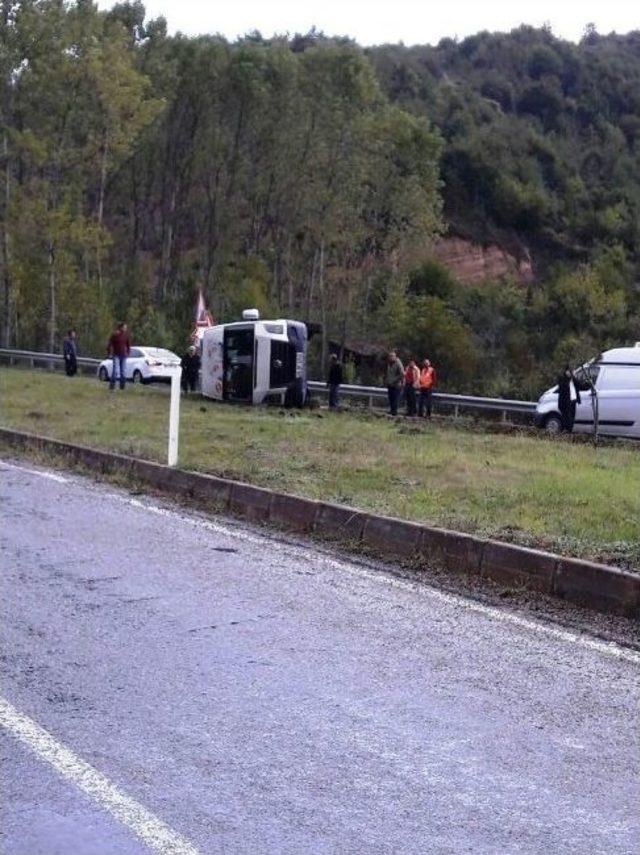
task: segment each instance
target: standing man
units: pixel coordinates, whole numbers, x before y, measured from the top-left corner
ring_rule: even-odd
[[[437,382],[436,372],[429,359],[425,359],[420,373],[419,388],[420,389],[419,396],[418,413],[419,417],[424,417],[431,418],[432,404],[432,394]]]
[[[563,430],[570,434],[573,430],[577,404],[581,403],[580,393],[577,386],[573,373],[568,364],[558,378],[558,405],[562,420]]]
[[[339,388],[343,381],[343,368],[336,353],[332,353],[330,357],[330,361],[327,384],[329,389],[329,409],[334,410],[338,409],[339,405]]]
[[[70,377],[74,376],[77,372],[77,351],[76,332],[73,328],[68,330],[67,336],[64,340],[63,345],[63,353],[66,375]]]
[[[397,416],[400,397],[404,381],[404,368],[395,351],[390,351],[387,358],[387,365],[385,377],[385,382],[388,392],[389,410],[389,414],[393,416]]]
[[[115,387],[117,369],[119,369],[119,381],[121,390],[125,390],[125,378],[126,360],[130,353],[130,338],[126,322],[122,322],[117,325],[108,342],[108,356],[112,358],[112,370],[110,380],[109,389],[114,391]]]
[[[416,417],[416,412],[417,396],[419,387],[420,377],[420,372],[414,359],[410,359],[407,366],[404,377],[405,384],[406,414],[409,417]]]
[[[181,381],[181,386],[186,395],[189,391],[195,392],[201,365],[201,359],[197,352],[196,346],[191,345],[187,350],[181,361],[182,370]]]

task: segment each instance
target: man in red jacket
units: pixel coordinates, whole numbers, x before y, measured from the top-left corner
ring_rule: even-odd
[[[436,372],[429,359],[425,359],[420,373],[419,386],[419,399],[418,416],[431,418],[432,400],[432,394],[437,382]]]
[[[108,342],[108,356],[112,358],[112,369],[109,386],[110,390],[115,390],[116,376],[118,374],[121,389],[125,389],[125,378],[126,360],[130,353],[130,339],[126,322],[122,322],[117,325]]]

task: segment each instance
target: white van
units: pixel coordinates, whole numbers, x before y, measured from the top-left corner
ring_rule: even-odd
[[[575,376],[582,402],[577,405],[574,433],[592,433],[594,429],[595,404],[593,386],[597,397],[598,427],[600,435],[640,438],[640,341],[635,346],[610,349],[575,371]],[[562,425],[558,404],[558,387],[555,386],[544,393],[538,401],[535,419],[537,425],[551,433],[560,432]]]

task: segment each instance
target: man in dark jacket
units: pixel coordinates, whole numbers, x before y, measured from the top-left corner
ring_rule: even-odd
[[[327,384],[329,388],[329,409],[337,409],[339,406],[339,388],[343,381],[343,368],[338,358],[337,354],[333,353],[330,358],[330,363]]]
[[[187,350],[181,361],[182,370],[181,383],[182,388],[185,393],[189,391],[195,392],[199,376],[201,364],[201,359],[195,346],[190,346]]]
[[[402,363],[394,350],[388,354],[385,376],[385,385],[387,385],[389,405],[389,414],[396,417],[398,413],[398,406],[404,382],[405,371]]]
[[[126,322],[119,323],[109,339],[107,348],[108,356],[112,358],[112,369],[109,386],[110,390],[115,390],[116,376],[118,373],[120,388],[121,390],[125,389],[125,379],[126,360],[130,353],[130,338]]]
[[[572,371],[568,365],[560,375],[558,379],[558,405],[563,424],[563,428],[566,432],[571,433],[574,426],[577,404],[581,403],[580,393]]]
[[[74,376],[77,372],[77,350],[76,333],[75,329],[69,329],[67,336],[64,340],[63,345],[63,354],[66,374],[70,377]]]

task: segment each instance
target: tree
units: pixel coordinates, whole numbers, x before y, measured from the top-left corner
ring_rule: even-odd
[[[21,235],[15,239],[22,256],[14,256],[4,270],[39,271],[36,293],[24,283],[31,300],[48,312],[48,347],[54,351],[60,319],[80,315],[79,306],[102,297],[102,250],[111,240],[103,221],[104,199],[110,159],[114,167],[130,150],[141,128],[151,120],[159,105],[145,96],[146,81],[133,67],[134,59],[122,28],[88,2],[66,7],[52,0],[18,4],[11,20],[11,34],[16,46],[17,71],[11,80],[11,95],[18,121],[12,133],[20,177],[7,218],[8,226]],[[29,225],[33,231],[30,238],[25,232]],[[97,295],[93,293],[94,280],[97,284]]]

